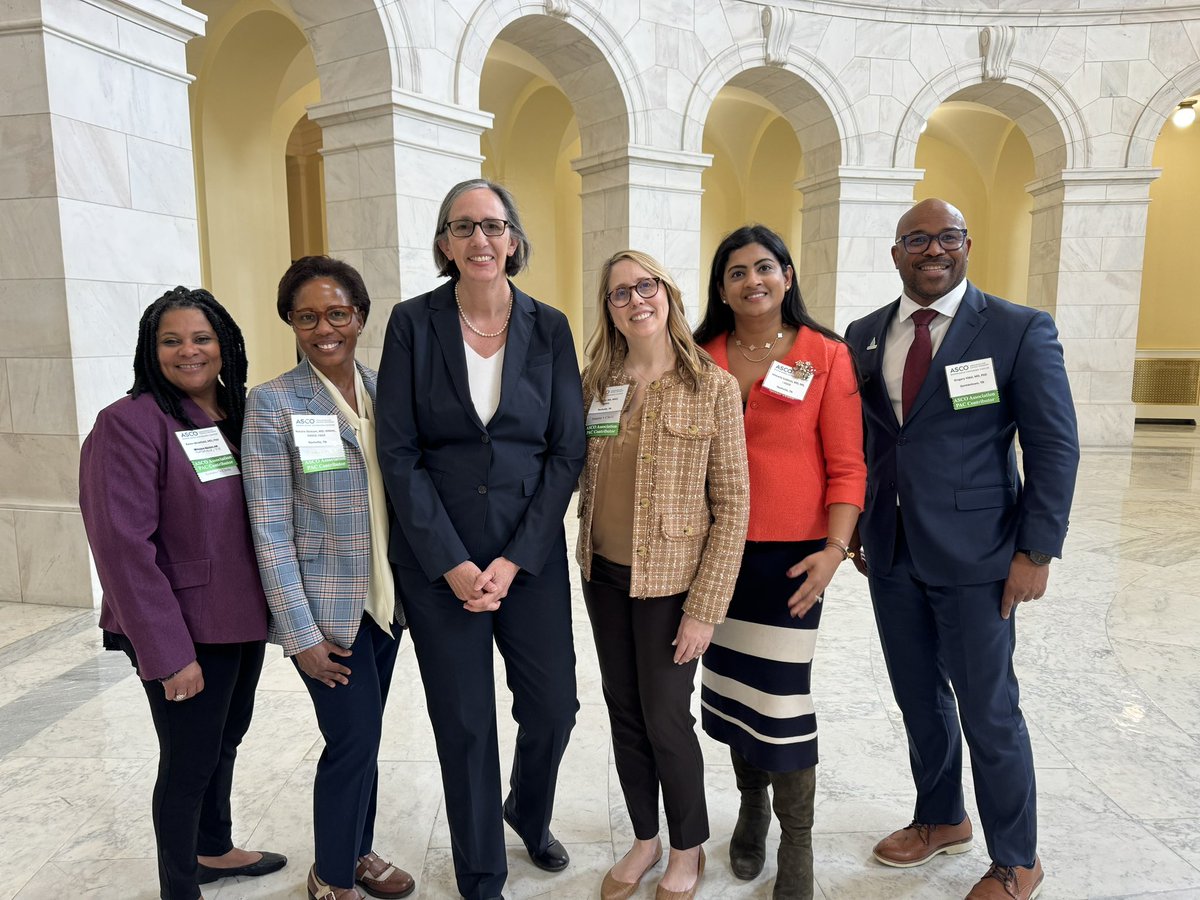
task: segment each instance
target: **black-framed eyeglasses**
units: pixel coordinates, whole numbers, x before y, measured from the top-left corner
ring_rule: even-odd
[[[451,235],[457,238],[463,239],[471,237],[477,226],[487,237],[497,237],[504,234],[509,224],[507,220],[492,218],[487,218],[482,220],[458,219],[447,222],[446,228]]]
[[[288,320],[296,329],[304,331],[315,329],[323,317],[332,327],[344,327],[352,322],[356,311],[355,306],[331,306],[322,311],[318,311],[309,309],[293,310],[288,313]]]
[[[641,279],[633,286],[621,286],[605,294],[605,300],[616,308],[622,308],[628,305],[632,299],[634,291],[644,299],[649,299],[655,296],[659,289],[661,278],[652,276]]]
[[[935,235],[931,235],[921,232],[916,232],[904,235],[897,239],[894,243],[902,244],[905,250],[911,254],[920,254],[925,252],[929,247],[932,241],[936,239],[943,250],[948,251],[958,250],[964,245],[968,233],[967,229],[950,228],[942,231]]]

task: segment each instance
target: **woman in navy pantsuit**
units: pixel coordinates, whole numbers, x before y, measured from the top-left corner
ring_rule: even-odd
[[[452,281],[394,307],[387,331],[379,377],[378,454],[394,512],[390,554],[402,592],[438,748],[459,891],[466,898],[499,897],[507,875],[503,822],[514,828],[538,867],[555,872],[569,864],[566,852],[549,831],[557,773],[577,712],[566,548],[562,520],[585,455],[581,387],[573,341],[565,316],[516,289],[507,278],[523,269],[530,249],[509,192],[485,180],[456,184],[441,204],[434,241],[435,262]],[[501,806],[492,665],[493,639],[504,659],[519,729],[508,795]]]

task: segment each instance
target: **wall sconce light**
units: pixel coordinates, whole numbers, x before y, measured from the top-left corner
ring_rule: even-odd
[[[1195,99],[1182,101],[1172,115],[1172,121],[1178,128],[1186,128],[1195,122],[1197,115],[1195,108],[1197,101]]]

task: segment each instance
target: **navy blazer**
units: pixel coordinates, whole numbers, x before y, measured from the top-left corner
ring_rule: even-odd
[[[868,481],[866,505],[858,527],[872,571],[890,572],[895,541],[897,497],[917,577],[929,584],[948,586],[1004,580],[1018,548],[1061,556],[1079,459],[1076,419],[1061,347],[1053,320],[1047,313],[987,295],[970,285],[931,364],[930,371],[903,425],[897,421],[881,370],[886,341],[899,299],[850,325],[845,335],[861,367]],[[948,391],[946,365],[991,358],[999,393],[999,403],[954,411]],[[1020,435],[1024,483],[1018,470],[1013,442]]]
[[[377,414],[377,451],[395,517],[388,554],[395,565],[422,570],[431,583],[469,558],[482,567],[502,555],[536,577],[552,552],[566,560],[563,517],[586,454],[581,382],[571,333],[565,315],[515,289],[502,372],[500,404],[487,427],[480,421],[470,397],[464,347],[452,281],[394,306],[389,322],[379,372]]]
[[[267,632],[267,607],[256,564],[240,474],[201,483],[176,434],[188,429],[162,411],[151,394],[124,397],[101,411],[80,452],[80,509],[103,591],[100,627],[125,635],[135,648],[140,676],[149,681],[174,674],[196,659],[194,643],[235,643],[264,640]],[[195,402],[183,397],[182,408],[199,430],[214,424]]]

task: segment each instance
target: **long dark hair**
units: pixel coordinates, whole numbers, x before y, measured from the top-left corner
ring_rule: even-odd
[[[218,403],[226,415],[229,433],[240,436],[244,414],[246,394],[247,362],[244,340],[240,329],[226,309],[206,290],[179,286],[164,294],[148,306],[141,317],[133,365],[134,381],[128,393],[135,398],[145,393],[152,395],[161,410],[191,430],[197,427],[183,409],[182,400],[185,395],[165,377],[158,359],[158,330],[163,313],[177,309],[197,309],[205,316],[219,343],[222,365],[216,388]]]
[[[731,309],[721,298],[720,289],[730,256],[737,250],[754,243],[760,244],[773,255],[782,268],[792,268],[791,284],[784,293],[781,310],[783,324],[798,328],[804,326],[836,342],[845,343],[844,339],[834,331],[820,324],[808,313],[799,289],[797,273],[786,244],[778,234],[760,223],[741,227],[726,236],[715,251],[710,271],[706,307],[703,319],[694,332],[696,343],[703,345],[734,330],[734,317]]]

